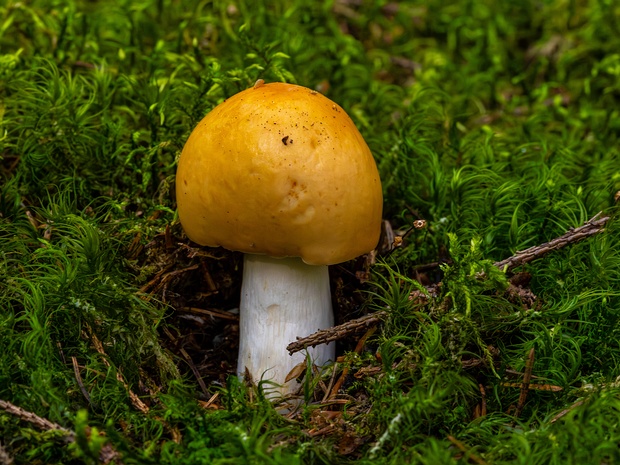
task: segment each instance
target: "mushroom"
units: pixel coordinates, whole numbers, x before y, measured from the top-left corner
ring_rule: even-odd
[[[197,126],[188,139],[180,156],[176,178],[176,190],[179,219],[188,237],[199,245],[218,246],[245,253],[240,306],[240,337],[238,367],[239,376],[249,373],[254,381],[265,379],[283,387],[274,391],[284,394],[296,388],[296,381],[284,383],[290,371],[305,360],[305,353],[287,355],[286,346],[299,337],[334,325],[327,265],[344,262],[372,250],[379,240],[382,209],[382,189],[375,161],[366,143],[352,121],[342,108],[316,91],[296,85],[258,81],[256,85],[231,97],[213,109]],[[334,343],[307,349],[313,363],[320,366],[335,358]]]

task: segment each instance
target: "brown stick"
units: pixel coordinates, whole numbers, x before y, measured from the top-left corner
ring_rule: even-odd
[[[554,423],[569,413],[573,410],[579,407],[585,403],[587,399],[581,399],[562,411],[555,415],[550,421],[550,423]]]
[[[211,316],[211,317],[225,319],[235,321],[239,321],[239,316],[223,310],[215,309],[205,309],[193,307],[182,307],[177,310],[183,312],[192,313]]]
[[[452,444],[464,454],[466,455],[469,460],[477,464],[481,465],[485,465],[488,463],[481,458],[473,454],[468,453],[469,449],[463,442],[457,439],[453,435],[448,435],[447,438]]]
[[[603,212],[599,212],[593,217],[581,226],[577,228],[572,228],[563,235],[548,242],[541,245],[531,247],[523,251],[519,251],[514,255],[501,261],[493,263],[495,266],[503,270],[505,269],[509,270],[527,263],[533,260],[540,258],[552,251],[561,249],[567,246],[581,241],[604,230],[605,225],[610,218],[609,216],[599,218]]]
[[[604,226],[610,218],[609,216],[601,217],[601,211],[582,226],[570,229],[567,233],[549,242],[520,251],[508,258],[494,263],[495,266],[505,271],[521,266],[545,255],[554,250],[558,250],[572,244],[579,242],[604,230]],[[342,339],[349,335],[379,324],[387,315],[387,311],[380,311],[349,321],[334,327],[318,331],[306,337],[299,337],[286,348],[291,355],[296,352],[319,345]]]
[[[91,399],[89,393],[85,387],[82,380],[80,372],[79,365],[75,356],[72,356],[71,358],[75,376],[76,380],[83,395],[88,403],[92,405]]]
[[[31,424],[41,430],[45,431],[56,430],[65,433],[64,442],[68,444],[75,442],[76,436],[75,432],[49,420],[26,410],[11,403],[0,399],[0,409],[18,418]],[[99,460],[105,464],[107,464],[113,461],[118,465],[122,465],[118,452],[114,450],[110,444],[105,444],[100,451]]]
[[[340,377],[337,382],[333,385],[327,398],[329,400],[335,398],[338,392],[342,386],[347,376],[349,371],[349,367],[345,366]],[[367,340],[376,330],[376,326],[370,328],[358,342],[355,349],[355,353],[359,355],[362,351],[365,345]]]
[[[525,366],[524,375],[521,386],[519,399],[516,407],[515,414],[515,418],[519,417],[524,407],[530,387],[534,362],[535,354],[535,349],[532,347],[529,352],[527,360]]]
[[[134,407],[145,415],[149,414],[150,409],[129,386],[125,380],[119,367],[116,370],[116,378],[124,387],[127,391],[131,402]],[[103,345],[94,332],[87,324],[86,326],[87,330],[86,332],[95,348],[102,356],[102,361],[109,369],[111,366],[107,359],[107,356],[103,348]],[[166,429],[170,432],[175,443],[180,443],[181,439],[181,435],[180,430],[176,427],[171,425],[160,417],[156,416],[154,418],[162,423]]]
[[[379,311],[344,323],[344,324],[318,331],[306,337],[300,338],[288,345],[287,349],[291,355],[296,352],[303,350],[309,347],[315,347],[316,345],[323,344],[342,339],[348,335],[378,325],[388,314],[384,311]]]
[[[188,352],[183,348],[179,346],[179,350],[183,357],[185,359],[194,375],[201,389],[206,396],[210,396],[208,389],[199,371],[193,362]],[[164,332],[173,343],[177,345],[177,340],[174,336],[170,330],[164,327]]]
[[[73,442],[75,439],[75,433],[72,431],[58,424],[46,419],[4,400],[0,400],[0,408],[10,414],[18,418],[31,424],[41,430],[46,431],[55,430],[65,432],[67,442]]]
[[[116,378],[124,387],[127,391],[131,402],[134,407],[146,415],[150,409],[133,391],[126,382],[119,368],[116,371]],[[103,348],[103,345],[94,332],[88,325],[86,325],[91,341],[96,349],[102,356],[102,361],[109,369],[111,365],[107,360],[107,356]]]

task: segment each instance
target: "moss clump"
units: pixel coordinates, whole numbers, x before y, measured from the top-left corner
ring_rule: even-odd
[[[618,460],[618,410],[620,275],[619,233],[615,218],[619,181],[620,12],[615,2],[495,2],[491,1],[333,2],[283,0],[223,2],[127,0],[113,2],[5,2],[0,13],[0,398],[72,431],[72,437],[0,409],[0,463],[97,463],[112,451],[125,463],[533,463],[612,463]],[[384,183],[384,218],[401,234],[422,218],[427,226],[407,233],[402,247],[381,256],[371,270],[355,261],[332,268],[332,285],[339,324],[373,310],[383,311],[383,323],[359,345],[360,333],[340,341],[338,364],[326,369],[322,380],[308,369],[303,397],[313,402],[286,418],[256,392],[234,378],[240,262],[236,253],[198,248],[186,239],[175,217],[174,180],[177,156],[194,125],[216,104],[258,80],[295,82],[321,91],[351,114],[373,151]],[[514,270],[497,270],[491,264],[578,226],[601,210],[611,217],[602,233]]]

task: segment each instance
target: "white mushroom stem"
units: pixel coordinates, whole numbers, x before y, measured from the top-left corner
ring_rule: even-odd
[[[290,342],[319,330],[333,326],[333,315],[327,266],[319,265],[308,265],[298,258],[275,259],[264,255],[246,255],[244,257],[244,266],[240,308],[240,341],[238,365],[238,374],[242,377],[247,369],[256,384],[261,380],[269,380],[283,387],[271,392],[285,394],[295,389],[299,385],[293,380],[285,384],[285,378],[294,367],[305,360],[306,355],[305,351],[289,355],[286,348]],[[334,343],[307,349],[314,364],[321,366],[336,356]]]

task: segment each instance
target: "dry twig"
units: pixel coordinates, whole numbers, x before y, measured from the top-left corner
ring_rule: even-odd
[[[18,418],[31,424],[37,428],[44,431],[56,430],[65,433],[67,437],[66,442],[73,442],[75,439],[75,433],[72,431],[58,424],[46,419],[4,400],[0,400],[0,408],[10,414]]]
[[[119,367],[116,371],[116,378],[126,389],[131,402],[134,407],[145,415],[149,413],[150,409],[128,385],[125,380]],[[110,368],[110,364],[107,359],[107,356],[104,350],[101,342],[88,325],[86,327],[89,336],[96,350],[103,356],[102,360],[106,367]],[[180,443],[181,439],[181,434],[179,429],[171,425],[160,417],[155,417],[155,419],[161,422],[170,433],[175,443]]]
[[[575,409],[583,405],[586,401],[587,400],[583,399],[576,402],[570,406],[568,408],[564,409],[553,417],[550,421],[550,423],[554,423]]]
[[[216,392],[216,393],[212,395],[208,401],[202,401],[198,400],[199,406],[200,404],[202,408],[206,409],[210,409],[217,410],[220,408],[215,402],[218,398],[220,394],[220,392]]]
[[[476,419],[481,417],[485,417],[487,414],[487,409],[486,390],[483,384],[479,384],[479,390],[481,395],[481,399],[479,403],[475,406],[473,414],[473,418]]]
[[[130,398],[131,402],[135,408],[145,414],[149,413],[149,408],[131,389],[126,383],[120,370],[120,367],[116,371],[116,378],[126,389]],[[110,369],[110,364],[107,359],[107,356],[104,350],[101,342],[93,331],[87,326],[86,326],[91,340],[95,348],[102,356],[102,362]]]
[[[541,245],[531,247],[523,251],[519,251],[514,255],[508,258],[494,263],[495,266],[503,270],[510,270],[516,267],[526,264],[547,254],[552,251],[561,249],[567,246],[581,241],[591,236],[599,233],[603,231],[605,225],[611,217],[607,216],[600,218],[603,212],[599,212],[592,218],[578,228],[572,228],[563,235],[548,242]]]
[[[530,384],[532,376],[535,354],[535,349],[532,347],[528,355],[525,367],[523,381],[522,381],[519,399],[516,407],[515,414],[515,418],[519,417],[525,405],[526,399],[530,388]]]
[[[464,454],[465,454],[470,461],[480,465],[486,465],[487,462],[481,458],[471,453],[468,453],[468,447],[461,441],[460,441],[451,435],[448,435],[447,438],[452,444]]]
[[[75,356],[72,356],[71,358],[74,372],[76,380],[83,395],[89,404],[92,404],[90,396],[83,383],[80,372],[79,365]]]
[[[349,366],[344,367],[341,375],[337,382],[333,385],[330,392],[327,396],[327,400],[335,398],[343,384],[347,376],[349,371]],[[376,330],[376,326],[370,328],[358,342],[355,349],[355,353],[360,354],[362,351],[368,339]]]
[[[59,431],[64,433],[64,442],[68,444],[75,442],[76,438],[76,433],[69,429],[17,406],[7,401],[0,400],[0,409],[18,418],[23,421],[27,422],[39,429],[45,431]],[[110,444],[105,444],[100,451],[99,459],[102,463],[107,464],[113,462],[118,465],[122,465],[119,454]]]
[[[206,315],[210,316],[214,318],[218,318],[235,321],[239,321],[239,316],[235,314],[223,310],[215,309],[205,309],[193,307],[182,307],[177,310],[183,312],[192,313],[202,315]]]
[[[171,280],[175,277],[188,272],[198,269],[199,265],[192,265],[183,269],[166,272],[174,266],[174,263],[167,266],[150,281],[139,289],[138,293],[143,294],[141,298],[147,301],[151,299],[151,295],[155,294],[162,289],[166,290]],[[153,288],[148,294],[144,294],[151,288]]]
[[[209,396],[210,394],[206,385],[199,371],[193,362],[188,352],[184,348],[178,347],[180,352],[188,364],[190,368],[195,376],[198,383],[205,396]],[[165,333],[172,342],[176,344],[177,341],[173,334],[166,328],[163,329]]]
[[[367,330],[372,327],[377,325],[387,316],[387,312],[383,311],[379,311],[360,318],[348,321],[341,325],[318,331],[307,337],[300,338],[296,341],[289,344],[287,349],[291,355],[296,352],[303,350],[309,347],[315,347],[316,345],[323,344],[338,340],[362,330]]]

